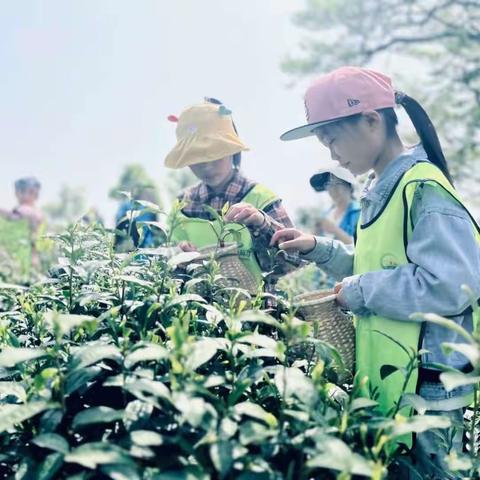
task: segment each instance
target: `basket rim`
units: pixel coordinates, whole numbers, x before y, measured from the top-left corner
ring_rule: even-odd
[[[305,293],[294,297],[293,302],[295,306],[301,307],[326,303],[336,300],[338,296],[333,290],[329,291],[322,291],[314,291]],[[321,292],[323,293],[332,292],[320,298],[308,300],[305,299],[315,293],[319,293]]]
[[[216,259],[217,258],[229,255],[234,256],[237,252],[239,246],[235,243],[230,243],[223,247],[216,248],[216,245],[211,245],[203,247],[199,250],[200,255],[194,259],[195,261],[200,260],[210,259],[213,253]],[[209,253],[204,251],[208,249],[213,249]]]

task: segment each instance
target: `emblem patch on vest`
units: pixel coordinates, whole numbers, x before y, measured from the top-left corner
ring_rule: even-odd
[[[382,269],[393,269],[399,266],[399,262],[397,258],[392,254],[385,254],[381,259],[381,265]]]

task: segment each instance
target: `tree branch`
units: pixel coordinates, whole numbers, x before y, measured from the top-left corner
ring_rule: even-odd
[[[454,36],[457,36],[451,32],[443,32],[436,34],[430,35],[419,37],[421,36],[415,37],[416,36],[408,37],[399,37],[393,38],[389,41],[365,51],[364,54],[370,57],[376,54],[386,50],[392,47],[400,44],[425,43],[433,42],[433,41]]]

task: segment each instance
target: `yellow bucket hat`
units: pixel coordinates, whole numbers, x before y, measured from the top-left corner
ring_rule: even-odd
[[[178,118],[170,115],[169,120],[177,122],[176,132],[177,142],[175,146],[165,158],[165,167],[176,169],[200,163],[215,161],[223,158],[249,149],[240,139],[235,131],[230,111],[224,106],[206,102],[191,106],[184,110]]]

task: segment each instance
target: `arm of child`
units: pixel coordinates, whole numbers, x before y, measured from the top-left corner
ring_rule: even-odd
[[[390,270],[375,271],[343,279],[340,297],[346,306],[359,316],[370,310],[380,315],[397,319],[408,319],[411,314],[417,312],[428,313],[432,312],[445,316],[453,316],[461,314],[469,305],[469,299],[461,289],[461,285],[466,284],[471,288],[476,296],[480,298],[480,249],[474,236],[471,220],[464,208],[437,187],[426,185],[420,194],[416,191],[412,212],[414,227],[406,252],[412,262]]]
[[[271,240],[272,244],[277,244],[280,249],[289,252],[299,252],[301,259],[314,263],[328,274],[337,280],[341,280],[353,274],[354,245],[347,245],[340,241],[325,237],[320,237],[305,233],[295,229],[290,228],[281,230],[275,233]]]
[[[293,224],[281,201],[277,200],[262,210],[258,209],[249,204],[243,203],[239,203],[232,206],[226,216],[227,220],[234,221],[244,224],[249,227],[252,233],[252,243],[258,260],[262,268],[271,269],[269,256],[267,251],[269,247],[273,246],[271,240],[275,232],[288,227],[292,227]],[[278,261],[279,273],[284,274],[296,268],[298,261],[298,255],[293,255],[290,262]]]

